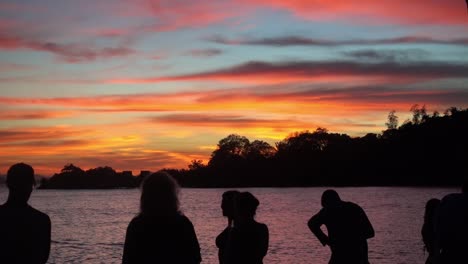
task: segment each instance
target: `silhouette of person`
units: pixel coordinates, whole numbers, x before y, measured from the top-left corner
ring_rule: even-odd
[[[235,214],[234,209],[235,205],[234,204],[236,199],[240,192],[235,190],[231,190],[223,193],[221,206],[223,215],[228,218],[228,223],[226,228],[217,236],[216,241],[216,245],[218,248],[218,258],[220,264],[224,264],[225,256],[225,250],[227,246],[230,234],[234,226],[234,220]]]
[[[436,252],[435,254],[436,248],[435,244],[436,240],[435,231],[435,226],[436,214],[440,203],[439,199],[434,198],[429,200],[428,200],[425,207],[424,220],[423,226],[421,232],[424,246],[427,251],[429,255],[425,263],[428,264],[432,264],[436,263],[436,258],[435,260]]]
[[[313,233],[319,240],[323,246],[329,246],[331,250],[331,258],[328,264],[340,264],[344,263],[363,264],[368,264],[368,250],[367,239],[374,237],[374,230],[370,222],[363,209],[359,206],[351,202],[342,201],[336,191],[332,190],[326,190],[322,195],[321,203],[323,208],[308,221],[308,226]],[[323,225],[327,226],[328,236],[319,228]]]
[[[31,166],[23,163],[18,163],[9,168],[6,181],[9,193],[6,203],[0,206],[0,263],[19,264],[41,264],[46,263],[49,257],[51,238],[51,225],[50,218],[45,214],[35,209],[28,204],[29,199],[35,184],[34,171]]]
[[[442,199],[438,210],[435,229],[436,231],[436,252],[440,254],[440,264],[464,264],[468,263],[468,179],[466,179],[462,189],[462,193],[455,193],[447,195]]]
[[[127,229],[123,254],[123,264],[146,263],[162,263],[185,264],[200,263],[201,259],[199,243],[193,226],[190,220],[180,212],[179,207],[178,193],[179,187],[175,180],[167,172],[156,172],[147,177],[142,184],[142,190],[140,202],[140,212],[136,217],[131,220]]]
[[[223,263],[232,264],[263,264],[263,259],[267,253],[269,244],[269,233],[268,228],[265,224],[256,222],[254,218],[259,202],[250,192],[240,192],[235,200],[235,211],[234,226],[231,231],[226,247]]]

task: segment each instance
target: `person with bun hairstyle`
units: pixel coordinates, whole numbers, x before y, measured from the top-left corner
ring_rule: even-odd
[[[254,219],[259,202],[257,198],[249,192],[240,192],[235,199],[235,209],[234,226],[230,234],[226,250],[225,259],[223,263],[232,264],[263,264],[263,259],[267,254],[269,243],[269,233],[267,225],[258,222]]]

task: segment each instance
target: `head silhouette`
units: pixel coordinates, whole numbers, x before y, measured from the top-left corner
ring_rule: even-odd
[[[334,205],[341,201],[341,200],[338,194],[335,190],[330,189],[325,191],[324,191],[322,195],[321,200],[322,207],[329,207]]]
[[[35,186],[34,170],[31,166],[24,163],[18,163],[11,166],[8,171],[6,180],[7,186],[9,190],[9,197],[17,202],[26,203],[29,199],[34,186]]]
[[[425,207],[425,212],[424,219],[425,223],[433,223],[435,213],[441,201],[439,199],[433,198],[429,200],[428,200]]]
[[[225,216],[229,218],[233,218],[234,216],[234,206],[235,200],[239,194],[240,192],[235,190],[231,190],[223,193],[222,197],[222,201],[221,205],[223,216]]]
[[[141,214],[147,216],[169,216],[179,212],[179,202],[178,197],[179,187],[177,183],[173,178],[173,177],[166,172],[161,171],[152,174],[145,179],[142,184],[142,192],[140,202],[140,206]]]
[[[235,202],[236,213],[239,218],[244,219],[253,219],[255,215],[256,211],[257,208],[259,204],[259,200],[253,195],[249,192],[242,192],[237,195],[236,204]]]

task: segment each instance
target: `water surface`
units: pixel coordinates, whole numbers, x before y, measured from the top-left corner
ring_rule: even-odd
[[[30,201],[33,206],[49,215],[52,222],[52,245],[49,263],[121,263],[122,249],[127,225],[138,211],[139,189],[129,190],[35,190]],[[366,188],[336,188],[343,200],[354,201],[364,208],[376,231],[376,237],[369,241],[370,262],[380,264],[393,264],[424,263],[424,255],[420,232],[422,224],[425,202],[432,197],[441,198],[446,194],[457,191],[453,189],[431,188],[402,188],[368,187]],[[247,190],[253,193],[260,201],[257,217],[257,221],[267,224],[270,232],[270,244],[269,251],[264,263],[300,263],[327,264],[330,253],[329,249],[321,245],[310,232],[306,225],[308,219],[320,209],[320,197],[325,188],[252,188]],[[182,210],[193,222],[202,250],[203,263],[217,263],[217,249],[214,243],[215,238],[224,228],[226,221],[222,216],[220,206],[221,195],[226,189],[182,189],[181,194]],[[4,202],[8,191],[0,186],[0,202]]]

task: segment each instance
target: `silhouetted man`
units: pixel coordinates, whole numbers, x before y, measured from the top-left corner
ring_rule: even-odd
[[[468,179],[462,187],[462,193],[455,193],[447,195],[442,199],[437,215],[435,231],[436,231],[436,253],[440,255],[440,264],[464,264],[468,263]]]
[[[351,202],[346,202],[341,200],[337,192],[333,190],[326,190],[322,195],[322,209],[308,221],[308,225],[310,229],[324,246],[329,245],[332,252],[329,264],[340,264],[344,263],[361,264],[368,264],[368,252],[367,239],[374,237],[374,231],[372,226],[365,213],[361,207]],[[324,224],[329,232],[327,236],[320,227]]]
[[[7,176],[7,184],[9,191],[8,199],[6,203],[0,206],[0,263],[17,264],[42,264],[47,262],[50,250],[51,224],[49,217],[45,214],[31,207],[28,202],[35,183],[33,167],[23,163],[19,163],[10,167]]]

